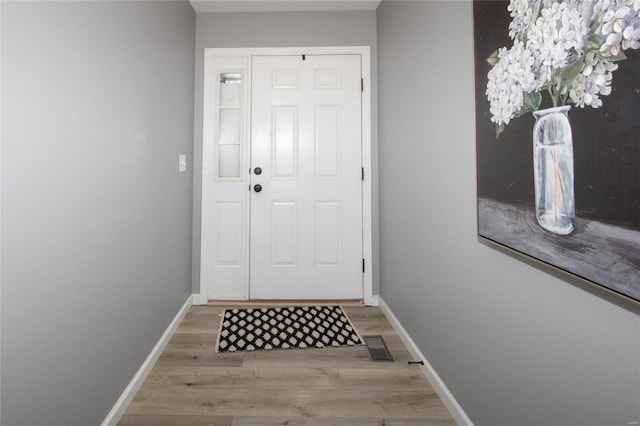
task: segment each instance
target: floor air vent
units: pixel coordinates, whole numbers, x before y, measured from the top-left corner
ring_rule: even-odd
[[[381,335],[374,335],[372,336],[363,336],[363,338],[368,350],[370,358],[374,361],[393,361],[393,358],[390,353]]]

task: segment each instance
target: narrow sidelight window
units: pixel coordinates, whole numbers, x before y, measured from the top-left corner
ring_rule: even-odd
[[[236,178],[240,179],[241,151],[241,113],[242,73],[221,73],[220,77],[218,111],[218,132],[216,145],[218,156],[218,178],[231,179]]]

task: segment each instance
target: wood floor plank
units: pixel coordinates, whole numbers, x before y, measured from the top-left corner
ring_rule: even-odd
[[[338,370],[343,389],[352,390],[365,389],[369,390],[404,391],[416,391],[433,390],[431,386],[424,376],[419,370],[414,368],[396,369],[364,368],[342,368]]]
[[[396,334],[393,328],[384,318],[379,320],[361,321],[352,320],[353,323],[356,329],[361,336],[372,335],[378,335],[387,336]]]
[[[285,367],[290,368],[295,367],[334,368],[355,367],[360,366],[370,362],[369,356],[364,347],[352,348],[336,348],[320,349],[298,350],[288,350],[286,355],[280,354],[275,351],[263,351],[263,353],[250,353],[245,355],[244,362],[246,367]]]
[[[167,387],[163,389],[141,389],[129,408],[130,414],[184,414],[231,416],[240,414],[254,416],[335,417],[395,417],[440,420],[447,419],[449,414],[435,393],[429,392],[369,391],[282,390],[271,392],[265,392],[260,389],[207,389],[202,391],[188,387]]]
[[[417,366],[407,365],[413,359],[380,310],[361,306],[347,306],[343,308],[360,333],[383,335],[394,362],[375,362],[370,359],[365,346],[296,350],[281,350],[226,353],[214,353],[214,347],[224,306],[193,306],[181,323],[119,423],[123,426],[164,425],[186,426],[217,425],[298,425],[302,426],[383,425],[408,426],[422,425],[439,426],[456,424]]]
[[[217,334],[186,334],[174,334],[170,340],[168,345],[193,344],[208,344],[215,345]]]
[[[233,426],[276,426],[280,425],[285,426],[452,426],[456,423],[452,421],[424,420],[414,419],[390,418],[378,418],[372,417],[364,418],[342,417],[269,417],[262,416],[258,417],[239,417],[237,416],[233,418]]]
[[[200,389],[217,389],[223,387],[229,389],[253,388],[270,389],[322,388],[326,389],[330,388],[341,389],[343,383],[337,369],[325,368],[222,368],[209,369],[209,371],[168,373],[167,371],[153,372],[147,377],[146,382],[148,389],[154,389],[154,385],[160,386],[187,386]]]
[[[218,332],[220,318],[216,316],[212,317],[201,315],[203,316],[194,316],[186,317],[176,330],[176,334],[217,334]]]
[[[122,426],[148,426],[152,425],[157,426],[233,426],[233,417],[209,416],[179,415],[144,415],[126,414],[117,425]]]
[[[202,341],[200,342],[184,343],[180,343],[170,342],[166,347],[167,353],[210,353],[215,352],[215,342]],[[201,336],[199,335],[192,335],[195,336]]]
[[[197,350],[193,351],[178,351],[167,349],[161,355],[156,363],[156,366],[193,366],[191,367],[204,366],[219,367],[223,366],[230,367],[239,367],[243,366],[244,362],[242,355],[235,354],[229,355],[217,354],[212,351]]]
[[[406,368],[408,360],[413,360],[406,351],[395,350],[390,348],[396,362],[375,362],[371,360],[365,346],[359,346],[357,347],[347,347],[301,350],[273,351],[250,352],[245,354],[244,358],[245,366],[250,367],[265,367],[269,366],[276,367],[314,367],[318,368],[325,367],[345,368],[370,367],[374,365],[378,368]],[[282,352],[288,352],[283,355]]]

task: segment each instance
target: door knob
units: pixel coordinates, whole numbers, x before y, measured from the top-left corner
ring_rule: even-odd
[[[262,169],[260,167],[256,167],[254,170],[254,174],[256,175],[260,175],[262,173]]]
[[[262,185],[258,184],[257,183],[254,187],[254,191],[257,193],[261,192],[262,190]]]

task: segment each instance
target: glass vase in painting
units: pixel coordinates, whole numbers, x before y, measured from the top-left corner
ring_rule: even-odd
[[[536,219],[540,226],[546,230],[555,234],[562,235],[570,234],[574,229],[573,221],[575,216],[573,151],[572,132],[568,117],[569,106],[562,106],[537,111],[533,113],[536,120],[533,132],[534,184]]]

